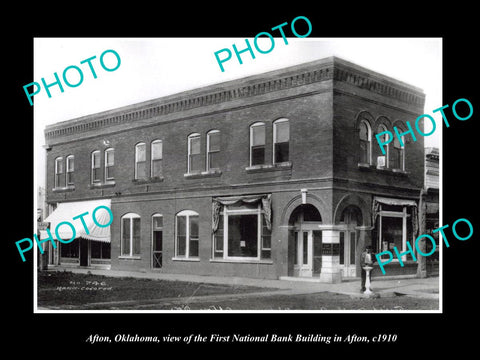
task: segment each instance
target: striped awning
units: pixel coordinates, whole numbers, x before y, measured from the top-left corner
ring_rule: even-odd
[[[71,239],[73,235],[73,231],[71,226],[67,224],[60,224],[63,222],[69,222],[75,229],[75,238],[83,238],[91,240],[110,243],[110,226],[103,227],[96,225],[93,219],[93,213],[96,208],[100,206],[104,206],[110,209],[111,202],[109,198],[102,200],[98,200],[74,202],[59,203],[57,207],[44,221],[50,223],[49,229],[53,237],[58,240],[55,231],[58,225],[58,236],[65,241]],[[104,208],[99,208],[95,213],[95,218],[98,224],[104,225],[109,223],[111,219],[110,213]],[[74,220],[72,219],[86,212],[88,212],[88,214]],[[46,232],[42,231],[41,236],[49,236]]]

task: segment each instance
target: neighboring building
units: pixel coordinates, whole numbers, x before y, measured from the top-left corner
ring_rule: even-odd
[[[430,274],[438,272],[439,252],[439,237],[438,232],[433,233],[434,230],[440,227],[439,222],[439,152],[438,148],[432,147],[427,147],[425,150],[425,190],[424,194],[425,208],[425,233],[430,235],[436,240],[436,249],[434,253],[426,259],[430,266],[426,269]],[[427,242],[427,252],[430,252],[433,245]]]
[[[62,217],[71,222],[73,208],[79,213],[93,210],[93,201],[102,200],[111,207],[114,217],[107,240],[96,240],[95,235],[59,247],[51,263],[78,266],[109,266],[113,269],[267,278],[294,277],[317,278],[321,281],[332,282],[360,275],[359,257],[365,245],[372,244],[376,252],[390,250],[395,246],[405,252],[407,241],[413,245],[418,229],[417,208],[424,182],[424,141],[420,135],[415,143],[407,135],[405,148],[396,140],[391,142],[383,157],[374,135],[396,127],[406,131],[405,121],[411,121],[423,113],[425,96],[420,89],[337,58],[332,57],[308,63],[193,90],[48,126],[45,131],[47,150],[47,201],[53,211],[51,225],[53,230]],[[397,259],[385,267],[388,274],[415,273],[417,264],[406,254],[402,268]]]

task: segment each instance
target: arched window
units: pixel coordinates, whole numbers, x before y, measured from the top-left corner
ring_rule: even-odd
[[[202,170],[201,151],[201,147],[200,134],[195,133],[188,136],[188,157],[187,159],[188,173],[197,172],[203,171]]]
[[[370,126],[368,122],[363,119],[360,123],[359,127],[360,149],[360,163],[371,164],[371,130]]]
[[[56,188],[60,188],[65,186],[64,168],[64,164],[63,157],[57,157],[55,160],[55,176],[54,187]]]
[[[219,169],[220,167],[219,159],[220,151],[220,130],[212,130],[207,133],[207,171],[213,169]]]
[[[109,148],[105,150],[105,179],[106,181],[110,181],[114,180],[114,150],[113,148]]]
[[[131,256],[140,255],[140,215],[133,213],[129,213],[124,215],[121,219],[121,256]]]
[[[265,123],[261,122],[257,122],[250,126],[250,166],[257,165],[261,165],[265,164]]]
[[[100,172],[100,150],[96,150],[91,153],[91,182],[93,183],[97,183],[101,181]]]
[[[146,144],[142,142],[135,145],[135,179],[144,179],[147,177],[146,168]]]
[[[273,124],[273,145],[274,143],[273,152],[273,163],[280,163],[289,161],[289,142],[290,132],[289,123],[288,119],[277,119]]]
[[[68,155],[66,159],[66,184],[69,185],[73,185],[74,183],[74,155]]]
[[[384,149],[385,154],[381,153],[382,154],[377,157],[377,167],[384,167],[388,169],[389,165],[390,153],[389,155],[390,144],[386,144],[387,145],[382,145],[383,151]],[[386,143],[389,139],[389,135],[388,133],[384,133],[382,133],[387,131],[387,129],[385,125],[381,124],[378,128],[378,134],[382,134],[380,137],[380,141],[385,144]]]
[[[198,258],[199,254],[199,214],[191,210],[183,210],[176,215],[176,226],[175,249],[175,257],[180,258]]]
[[[154,140],[151,144],[151,177],[161,177],[162,175],[163,163],[163,144],[162,140]]]

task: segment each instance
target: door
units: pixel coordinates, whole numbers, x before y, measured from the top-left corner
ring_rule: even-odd
[[[77,240],[79,241],[80,251],[80,266],[83,266],[87,267],[89,266],[90,248],[90,241],[86,239],[80,238]],[[75,240],[73,241],[78,241],[76,240]]]
[[[312,230],[304,230],[300,231],[296,231],[295,236],[295,242],[294,265],[294,275],[301,277],[312,277],[313,271],[313,258],[312,254],[313,246],[313,237]]]
[[[350,231],[340,231],[340,255],[339,260],[341,272],[343,278],[354,277],[356,276],[356,268],[355,264],[356,260],[356,233],[355,229]]]
[[[161,231],[154,231],[153,233],[152,254],[153,258],[152,259],[152,267],[155,268],[162,268],[162,258],[163,236],[163,232]]]

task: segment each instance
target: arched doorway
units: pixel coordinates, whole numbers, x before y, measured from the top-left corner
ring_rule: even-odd
[[[359,248],[359,232],[357,229],[363,222],[361,210],[357,206],[349,205],[343,211],[340,217],[340,223],[339,244],[340,248],[339,261],[342,278],[355,277],[356,275],[356,265]]]
[[[310,277],[320,273],[322,256],[321,252],[322,242],[322,233],[318,225],[322,224],[322,219],[320,213],[316,207],[308,203],[297,206],[293,211],[289,220],[289,224],[291,231],[289,239],[289,267],[288,272],[289,276],[306,277]]]

